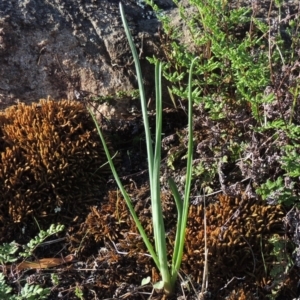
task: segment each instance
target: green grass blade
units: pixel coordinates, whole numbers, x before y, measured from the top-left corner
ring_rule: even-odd
[[[189,200],[191,185],[192,173],[193,151],[193,126],[192,109],[193,105],[192,98],[192,73],[194,64],[197,58],[197,56],[192,62],[190,68],[189,74],[188,89],[189,102],[188,103],[188,132],[189,136],[188,143],[187,166],[185,190],[183,208],[182,219],[180,225],[177,229],[180,233],[175,235],[178,237],[175,241],[175,249],[179,252],[173,254],[175,263],[172,267],[172,279],[173,283],[176,279],[181,264],[183,253],[185,238],[185,234],[187,222],[189,206]]]
[[[171,280],[170,273],[168,266],[167,254],[166,239],[164,223],[163,217],[162,206],[160,196],[160,177],[161,155],[161,143],[162,121],[162,108],[161,79],[162,67],[161,63],[156,63],[155,70],[156,103],[156,125],[155,142],[154,161],[152,179],[152,184],[150,188],[151,192],[152,214],[154,235],[155,239],[155,245],[161,269],[160,269],[165,290],[170,289],[169,285]]]
[[[110,154],[106,144],[105,139],[103,135],[99,125],[93,113],[90,109],[88,109],[93,119],[97,129],[100,138],[109,163],[111,169],[116,182],[125,200],[130,212],[139,231],[147,248],[159,270],[160,270],[160,264],[157,256],[154,250],[152,245],[149,240],[139,220],[131,203],[130,197],[128,195],[124,187],[121,182],[114,165]]]
[[[150,182],[150,186],[152,209],[152,218],[154,235],[155,243],[155,248],[159,258],[159,251],[158,247],[160,239],[160,233],[157,229],[157,225],[154,224],[159,224],[163,221],[162,218],[162,210],[158,203],[160,196],[160,186],[159,177],[160,173],[161,151],[161,139],[162,121],[161,109],[162,111],[161,104],[161,96],[158,89],[160,84],[159,83],[159,78],[160,64],[156,62],[155,69],[155,76],[156,98],[156,123],[155,140],[153,168],[153,172],[150,176],[152,177],[152,181]],[[164,230],[164,228],[161,229]]]
[[[122,4],[120,2],[120,8],[121,16],[125,31],[131,50],[133,55],[136,71],[140,96],[142,112],[144,125],[147,152],[148,160],[148,164],[150,183],[150,187],[151,185],[152,178],[151,174],[153,174],[153,150],[150,130],[148,116],[147,107],[147,103],[144,89],[143,80],[139,59],[136,48],[133,42],[125,16]]]
[[[177,210],[177,228],[181,228],[181,225],[183,213],[183,203],[176,185],[173,179],[172,178],[168,178],[168,183],[175,201]],[[175,262],[178,255],[179,249],[179,244],[178,242],[176,243],[180,236],[180,230],[176,230],[176,233],[174,246],[172,260],[172,266],[175,266]]]

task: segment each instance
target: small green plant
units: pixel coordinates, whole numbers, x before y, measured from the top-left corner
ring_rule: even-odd
[[[275,181],[269,180],[269,179],[258,188],[257,188],[256,192],[260,195],[261,195],[263,200],[267,200],[270,203],[282,203],[286,205],[293,205],[297,198],[294,194],[292,189],[289,187],[285,186],[283,177],[278,177]]]
[[[275,260],[270,271],[270,276],[272,280],[272,294],[267,296],[267,297],[271,299],[275,299],[278,294],[283,283],[285,278],[290,271],[293,266],[292,258],[288,255],[286,250],[289,245],[287,245],[287,240],[279,235],[275,234],[269,239],[269,243],[273,245],[273,249],[270,254],[275,258]]]
[[[75,289],[75,294],[78,299],[83,300],[84,300],[84,297],[82,289],[77,285]]]
[[[270,73],[267,53],[259,49],[267,43],[263,38],[269,28],[263,23],[250,16],[250,9],[245,7],[230,9],[227,1],[211,0],[194,0],[189,3],[197,9],[198,13],[188,17],[185,10],[179,1],[175,1],[179,8],[181,17],[186,23],[191,35],[191,42],[195,47],[194,53],[188,50],[186,45],[178,44],[177,39],[180,34],[177,29],[173,28],[167,52],[167,63],[163,68],[165,78],[170,82],[171,86],[170,90],[172,94],[182,99],[187,99],[186,71],[195,55],[199,55],[199,59],[196,63],[193,72],[194,78],[192,86],[198,90],[193,99],[195,103],[204,105],[205,109],[209,110],[211,119],[216,120],[224,119],[226,115],[226,105],[229,100],[241,104],[249,103],[254,117],[257,121],[262,122],[261,112],[260,108],[261,104],[273,100],[272,96],[264,96],[262,88],[270,83]],[[255,22],[262,32],[259,36],[250,31],[242,38],[238,37],[234,30],[250,22]],[[170,31],[170,21],[165,17],[161,19],[165,30]],[[158,6],[151,4],[155,11],[160,15]],[[154,64],[156,59],[150,59]],[[250,56],[251,51],[256,54]],[[147,1],[150,6],[152,1]]]
[[[19,246],[14,242],[10,242],[12,243],[4,243],[0,248],[0,264],[2,265],[6,263],[12,263],[16,261],[18,259],[15,254],[19,248]]]
[[[50,294],[50,289],[48,288],[43,288],[38,285],[29,285],[27,282],[25,285],[22,289],[19,295],[13,295],[11,294],[13,290],[10,286],[6,284],[5,280],[5,276],[1,273],[0,274],[0,299],[5,300],[38,300],[47,299],[47,298]]]
[[[59,278],[57,274],[56,273],[52,273],[51,276],[51,281],[53,285],[58,285],[59,283]]]
[[[153,247],[135,212],[130,199],[116,171],[109,152],[103,135],[100,128],[91,111],[90,112],[94,120],[111,168],[116,181],[145,244],[162,276],[162,281],[155,284],[156,288],[164,290],[167,295],[173,292],[175,283],[182,260],[188,212],[192,170],[193,142],[192,117],[192,98],[196,92],[192,92],[191,76],[194,63],[196,59],[193,60],[190,67],[189,88],[188,96],[189,100],[188,125],[188,133],[189,135],[188,142],[187,166],[184,199],[182,200],[176,185],[173,179],[169,178],[168,182],[175,200],[178,214],[177,219],[177,229],[174,246],[171,265],[169,266],[167,254],[166,235],[163,218],[162,206],[160,198],[160,175],[161,153],[162,112],[162,96],[161,77],[162,67],[161,63],[157,62],[155,68],[156,104],[156,127],[154,145],[153,149],[152,141],[147,112],[147,104],[144,89],[140,65],[136,49],[133,43],[125,17],[122,5],[120,3],[120,11],[125,30],[134,59],[137,74],[144,126],[148,159],[149,177],[151,198],[152,210],[152,222],[153,226],[155,247]]]
[[[23,251],[19,253],[20,256],[26,258],[32,255],[35,249],[46,239],[50,236],[58,233],[64,230],[64,225],[56,225],[52,224],[49,229],[45,230],[47,231],[41,230],[40,230],[39,234],[34,238],[30,240],[30,242],[26,244],[28,245],[23,246]]]
[[[10,295],[12,291],[12,288],[6,284],[5,279],[5,275],[4,277],[3,273],[0,273],[0,298],[3,299],[15,299],[15,297],[11,295]]]
[[[0,264],[5,265],[10,263],[14,263],[22,257],[23,261],[33,254],[34,250],[48,237],[62,231],[65,227],[62,225],[56,225],[56,226],[52,224],[49,229],[45,231],[41,230],[37,236],[31,240],[27,245],[23,246],[23,251],[17,253],[21,246],[14,242],[8,243],[4,243],[0,248]],[[0,272],[0,299],[7,300],[23,300],[27,299],[32,300],[46,299],[50,294],[50,288],[44,288],[34,284],[30,285],[27,283],[22,287],[20,293],[17,295],[13,294],[13,288],[9,286],[6,282],[5,276]]]

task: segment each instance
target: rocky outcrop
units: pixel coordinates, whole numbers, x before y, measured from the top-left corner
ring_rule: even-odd
[[[79,98],[84,92],[90,96],[114,94],[118,91],[127,91],[136,87],[135,69],[120,17],[118,1],[110,0],[23,0],[19,1],[0,1],[0,109],[19,101],[30,102],[49,96],[55,99],[70,99]],[[150,87],[153,79],[152,66],[146,61],[145,56],[151,56],[160,52],[158,33],[159,22],[141,1],[129,0],[123,0],[123,6],[137,47],[141,58],[145,79],[146,86]],[[172,1],[160,1],[164,9],[172,8]]]

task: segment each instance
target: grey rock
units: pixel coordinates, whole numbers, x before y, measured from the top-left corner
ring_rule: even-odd
[[[0,109],[19,101],[32,102],[49,96],[54,99],[74,99],[75,95],[82,95],[81,90],[91,96],[112,94],[118,91],[127,91],[137,87],[134,67],[131,54],[122,24],[119,9],[119,1],[107,0],[13,0],[0,2]],[[159,54],[160,50],[157,31],[159,26],[159,21],[147,13],[147,9],[132,0],[124,0],[123,3],[128,22],[141,58],[144,74],[146,74],[145,82],[150,86],[153,79],[153,67],[146,61],[145,56]]]

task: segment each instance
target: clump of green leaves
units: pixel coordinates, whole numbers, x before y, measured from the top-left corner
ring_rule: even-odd
[[[263,200],[267,200],[267,202],[272,204],[279,203],[283,203],[287,205],[292,205],[297,199],[293,193],[293,190],[289,187],[285,186],[283,177],[278,177],[275,181],[269,180],[269,179],[258,188],[257,188],[256,192],[262,196]]]
[[[5,276],[1,273],[0,274],[0,298],[4,300],[38,300],[47,299],[50,294],[50,289],[48,288],[43,288],[38,285],[29,285],[27,282],[21,290],[19,295],[15,295],[11,294],[13,290],[10,286],[6,284],[5,280]]]
[[[278,29],[273,28],[267,20],[255,16],[257,12],[254,7],[239,7],[231,8],[231,1],[211,0],[189,0],[189,7],[195,8],[192,13],[184,8],[180,1],[175,1],[179,9],[180,15],[187,26],[190,33],[190,39],[187,44],[179,43],[181,35],[180,28],[172,28],[171,21],[152,1],[146,1],[155,11],[162,22],[165,34],[168,38],[163,48],[167,62],[163,68],[163,75],[169,82],[168,90],[173,101],[187,99],[187,71],[191,62],[195,56],[199,57],[193,69],[193,101],[204,109],[211,121],[220,122],[224,120],[231,120],[233,114],[245,116],[244,126],[253,131],[247,134],[256,138],[265,135],[265,139],[270,141],[267,146],[270,156],[270,151],[280,151],[280,163],[281,169],[271,178],[265,178],[265,182],[252,178],[256,188],[256,192],[265,199],[275,199],[280,203],[291,205],[299,198],[299,192],[295,192],[299,187],[297,180],[300,173],[299,150],[299,141],[300,135],[299,118],[296,113],[299,108],[299,80],[296,76],[299,72],[298,59],[295,55],[300,48],[299,37],[300,22],[290,16],[289,26],[282,28],[282,1],[275,1],[274,9],[278,9]],[[195,166],[195,175],[203,180],[206,173],[201,162],[199,167]],[[250,157],[250,153],[237,148],[239,158]],[[231,163],[238,160],[234,150],[229,153],[228,159]],[[169,160],[172,166],[173,158],[182,155],[182,150],[179,146],[180,154],[173,151]],[[210,173],[212,178],[218,173],[212,162]],[[252,159],[251,164],[259,171],[259,163]],[[251,147],[252,141],[245,138],[244,143]],[[219,153],[217,149],[211,149],[216,158]],[[151,58],[149,62],[156,63],[157,58]],[[241,132],[237,140],[243,139]],[[265,149],[260,150],[263,154]]]
[[[190,33],[189,45],[179,43],[181,32],[179,28],[172,28],[170,20],[159,9],[152,1],[147,1],[156,12],[162,23],[168,39],[164,47],[167,62],[163,65],[163,75],[167,79],[169,94],[175,103],[177,99],[184,102],[187,98],[188,92],[187,77],[188,69],[194,57],[200,57],[195,63],[193,70],[192,91],[193,102],[203,109],[214,124],[225,120],[233,114],[238,114],[240,110],[251,114],[254,120],[253,125],[259,128],[264,122],[263,104],[274,101],[274,94],[264,94],[264,88],[271,83],[268,52],[263,50],[267,47],[266,35],[269,29],[268,25],[254,18],[250,8],[242,7],[232,9],[227,1],[213,0],[190,0],[190,6],[195,8],[193,13],[187,11],[179,1],[175,1],[179,9],[181,18],[185,21]],[[232,148],[231,137],[223,130],[222,139],[227,140],[226,148],[220,144],[209,148],[215,159],[210,161],[210,165],[204,164],[204,160],[199,160],[199,166],[194,162],[194,176],[202,181],[202,186],[209,187],[216,180],[218,173],[217,166],[221,157],[231,163],[244,156],[239,147]],[[172,151],[167,160],[172,168],[173,161],[184,154],[182,147],[178,147],[178,152]],[[156,63],[158,58],[149,58],[151,63]],[[222,156],[226,149],[226,159]],[[246,28],[250,28],[247,32]]]
[[[0,246],[0,264],[5,265],[10,263],[14,263],[21,259],[26,259],[33,254],[34,250],[46,239],[50,236],[62,231],[65,227],[62,225],[53,225],[53,223],[47,231],[41,230],[37,236],[31,240],[30,240],[28,244],[22,247],[23,248],[19,253],[20,247],[16,242],[6,243]],[[23,300],[28,299],[33,300],[46,299],[50,294],[50,288],[44,288],[37,285],[30,285],[27,283],[22,287],[19,294],[13,294],[13,288],[6,283],[6,279],[4,275],[0,272],[0,299],[7,300]]]
[[[76,286],[75,291],[75,295],[78,299],[83,300],[84,300],[84,295],[82,289],[78,286]]]
[[[202,103],[206,109],[210,111],[211,118],[215,120],[223,119],[225,115],[225,104],[231,99],[239,103],[250,103],[253,115],[257,120],[261,120],[260,105],[266,101],[271,101],[273,96],[264,96],[263,89],[270,81],[270,73],[267,53],[259,48],[267,44],[263,38],[269,27],[251,17],[250,9],[243,7],[231,10],[227,2],[215,0],[204,1],[200,0],[194,0],[189,3],[198,10],[191,18],[179,3],[175,1],[179,7],[181,16],[186,22],[191,34],[191,43],[195,48],[194,53],[188,50],[188,46],[177,43],[177,37],[181,35],[174,27],[167,55],[168,62],[164,67],[164,76],[169,81],[171,86],[170,90],[172,94],[182,99],[187,99],[187,87],[185,83],[187,69],[195,55],[199,55],[199,60],[195,63],[193,84],[194,90],[193,100],[197,103]],[[258,35],[251,30],[241,37],[238,30],[243,31],[243,27],[255,22],[256,26],[260,28],[262,34]],[[162,19],[164,25],[170,22],[166,18]],[[159,9],[154,6],[157,12]],[[150,60],[154,62],[155,58]]]
[[[36,248],[37,247],[46,239],[50,236],[58,233],[64,230],[64,225],[56,225],[52,224],[49,229],[45,230],[47,231],[41,230],[40,230],[39,234],[34,238],[29,241],[30,242],[26,244],[28,245],[23,246],[23,251],[19,253],[20,256],[25,258],[31,256]]]
[[[285,277],[290,271],[293,266],[292,258],[288,255],[286,250],[289,245],[287,245],[288,241],[284,238],[276,234],[269,239],[269,243],[272,244],[273,248],[270,254],[275,260],[273,264],[269,274],[272,280],[271,295],[266,296],[271,299],[275,299],[278,294],[283,283]]]

